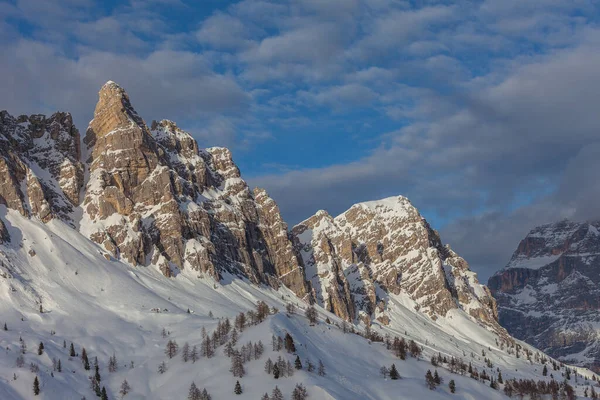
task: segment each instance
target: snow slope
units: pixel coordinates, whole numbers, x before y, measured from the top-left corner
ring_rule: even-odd
[[[78,354],[84,346],[91,359],[98,357],[102,379],[110,399],[120,398],[118,392],[122,379],[127,379],[133,390],[125,399],[185,399],[191,382],[207,389],[214,399],[232,399],[235,379],[229,371],[230,361],[219,347],[215,358],[184,363],[179,355],[169,360],[163,352],[168,339],[199,345],[203,326],[210,334],[222,317],[234,318],[238,312],[252,309],[259,299],[282,311],[269,316],[263,323],[245,329],[237,343],[262,340],[266,350],[262,357],[245,364],[247,375],[240,379],[244,392],[240,399],[258,399],[278,385],[288,400],[296,383],[304,383],[311,399],[484,399],[505,399],[503,394],[478,381],[437,368],[445,381],[435,392],[426,389],[424,375],[432,366],[428,361],[433,354],[460,357],[480,370],[484,368],[483,350],[506,379],[514,377],[541,379],[541,365],[510,355],[496,346],[497,334],[473,322],[463,310],[455,309],[435,321],[415,310],[411,300],[401,295],[390,295],[389,307],[393,323],[388,326],[374,326],[374,330],[415,340],[425,348],[422,359],[399,360],[381,343],[372,343],[360,336],[343,332],[334,325],[342,320],[319,308],[320,322],[314,326],[309,325],[301,309],[307,306],[284,286],[277,291],[270,287],[254,285],[237,277],[227,276],[219,284],[209,278],[198,278],[193,271],[185,270],[175,278],[166,279],[156,267],[135,268],[109,257],[101,248],[57,219],[45,224],[0,207],[0,215],[10,233],[12,243],[0,245],[0,323],[6,322],[9,331],[0,331],[0,389],[0,400],[32,399],[33,374],[28,367],[31,362],[39,364],[40,399],[74,400],[95,398],[89,386],[88,375],[94,372],[84,370],[78,357],[68,358],[68,346],[72,341]],[[302,370],[289,377],[276,380],[262,369],[267,358],[275,359],[281,355],[293,363],[294,355],[271,351],[271,335],[283,335],[287,332],[294,338],[298,355],[304,361],[308,357],[316,364],[320,358],[328,369],[325,377]],[[384,380],[379,373],[380,366],[396,364],[403,380]],[[27,345],[24,368],[15,367],[21,337]],[[107,371],[108,358],[115,353],[120,367],[114,374]],[[299,311],[289,317],[283,311],[287,302],[297,303]],[[64,372],[51,374],[53,357],[61,360]],[[168,371],[163,374],[157,374],[157,365],[166,360]],[[446,382],[456,380],[457,394],[451,395]],[[43,340],[45,347],[44,355],[37,356],[37,344]],[[161,337],[163,328],[171,332],[168,338]],[[580,369],[582,375],[591,376],[590,372]],[[322,322],[328,317],[334,324]]]

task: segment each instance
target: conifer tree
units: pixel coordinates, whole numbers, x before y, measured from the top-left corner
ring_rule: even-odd
[[[235,385],[234,392],[237,396],[238,395],[242,394],[242,388],[240,384],[239,380],[237,380]]]
[[[99,373],[99,366],[97,365],[95,365],[95,373],[94,378],[98,381],[96,382],[101,382],[101,377]]]
[[[386,366],[382,366],[380,369],[380,373],[381,373],[384,379],[386,379],[389,373],[389,371],[387,367]]]
[[[101,400],[108,400],[108,397],[107,392],[104,386],[102,387],[101,396]]]
[[[432,374],[430,370],[428,370],[425,377],[427,386],[430,390],[434,390],[436,386],[433,375]]]
[[[39,395],[40,393],[40,387],[38,377],[36,376],[33,383],[33,392],[35,396]]]
[[[306,368],[308,372],[313,372],[314,370],[314,366],[308,357],[305,361]]]
[[[172,358],[177,354],[178,350],[178,346],[175,340],[169,340],[167,343],[165,350],[165,354],[171,359]]]
[[[395,364],[392,364],[391,368],[390,366],[389,375],[390,379],[395,380],[399,379],[400,377],[400,375],[396,368]]]
[[[167,370],[167,367],[165,362],[164,361],[160,363],[158,367],[158,371],[160,374],[164,374]]]
[[[83,348],[81,357],[83,365],[85,370],[90,370],[90,365],[86,350],[87,349]]]
[[[501,371],[499,371],[497,379],[498,383],[503,384],[503,379]]]
[[[308,319],[310,324],[315,324],[317,321],[318,314],[315,308],[311,305],[306,309],[305,314],[306,318]]]
[[[21,337],[20,339],[20,346],[21,354],[25,354],[27,350],[27,347],[25,342]]]
[[[292,400],[306,400],[308,396],[308,394],[306,388],[301,384],[297,384],[294,389],[292,393]]]
[[[63,348],[66,348],[66,340],[63,340]]]
[[[435,381],[436,385],[438,385],[442,383],[442,381],[439,375],[438,374],[437,370],[435,370],[434,375],[434,383]]]
[[[299,356],[297,356],[295,360],[295,367],[297,370],[301,370],[302,368],[302,364]]]
[[[543,376],[547,376],[548,370],[547,371],[547,367],[545,364],[542,372]]]
[[[278,379],[280,376],[280,372],[279,368],[278,363],[274,363],[272,370],[274,379]]]
[[[62,360],[58,359],[57,368],[57,372],[60,372],[58,373],[62,372],[62,368],[61,361]]]
[[[210,396],[205,388],[204,388],[201,395],[200,400],[211,400],[211,396]]]
[[[124,397],[131,391],[131,387],[126,379],[125,378],[121,385],[119,393],[120,393],[122,397]]]
[[[182,348],[182,358],[184,362],[187,362],[189,359],[190,354],[189,343],[187,342],[185,342]]]
[[[322,361],[319,359],[318,371],[318,375],[322,377],[326,376],[326,372],[325,367]]]
[[[38,347],[38,355],[42,355],[44,351],[44,347],[43,342],[40,342],[39,346]]]
[[[192,382],[192,383],[189,390],[188,396],[188,400],[201,400],[201,397],[202,395],[200,391],[195,384],[195,382]]]
[[[8,324],[4,323],[4,331],[8,331],[7,325]]]
[[[241,353],[237,350],[235,350],[231,358],[232,362],[232,364],[230,370],[232,373],[234,377],[242,378],[245,374],[245,370],[243,364],[243,359]]]
[[[451,393],[455,393],[456,389],[456,385],[454,380],[450,380],[449,384],[449,388]]]
[[[268,394],[269,393],[265,393],[262,397],[261,400],[270,400],[270,398]]]
[[[288,352],[289,353],[294,353],[297,351],[296,350],[293,338],[292,337],[289,333],[286,333],[284,341],[285,343],[285,348]]]
[[[198,354],[197,347],[198,346],[194,345],[190,354],[190,358],[194,364],[198,359]]]
[[[76,355],[73,343],[71,341],[70,350],[70,354],[68,354],[72,357],[75,357]]]
[[[271,359],[269,357],[265,363],[265,367],[264,369],[266,373],[270,375],[272,372],[273,367],[273,363]]]
[[[112,353],[114,354],[110,357],[109,358],[108,371],[111,373],[113,373],[117,371],[118,369],[118,364],[116,356],[116,354]]]
[[[276,385],[272,392],[271,396],[271,400],[283,400],[283,395],[281,391]]]

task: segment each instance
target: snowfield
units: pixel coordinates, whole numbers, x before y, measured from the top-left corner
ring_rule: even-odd
[[[310,399],[395,399],[507,399],[501,390],[494,390],[485,383],[431,365],[431,355],[455,356],[495,377],[499,368],[504,378],[550,379],[541,375],[542,365],[508,353],[497,345],[497,335],[477,323],[463,311],[454,310],[435,321],[415,310],[414,305],[407,297],[390,295],[390,326],[373,325],[373,330],[414,340],[424,348],[421,358],[399,359],[381,343],[369,341],[359,335],[342,332],[340,318],[319,308],[319,322],[312,327],[304,315],[305,304],[283,286],[277,291],[269,287],[259,287],[232,275],[217,283],[188,269],[169,279],[154,267],[133,267],[110,257],[101,248],[58,219],[45,224],[22,216],[1,206],[0,215],[10,232],[11,243],[0,245],[0,326],[7,325],[8,331],[0,330],[0,400],[35,399],[77,400],[96,398],[89,384],[95,368],[84,370],[80,357],[68,357],[71,342],[79,355],[85,347],[90,360],[98,357],[101,386],[105,386],[109,399],[118,399],[121,384],[125,378],[132,388],[125,399],[187,399],[191,382],[207,390],[213,399],[259,399],[277,385],[287,400],[298,382],[306,386]],[[279,310],[260,324],[249,326],[239,336],[237,348],[250,341],[262,341],[265,351],[260,358],[243,364],[247,375],[235,379],[230,371],[231,361],[224,353],[225,346],[217,347],[215,357],[183,362],[180,352],[185,342],[200,347],[202,327],[210,334],[224,317],[234,319],[239,312],[253,309],[259,300]],[[265,360],[281,357],[293,363],[297,355],[272,350],[271,335],[284,336],[287,332],[293,337],[297,353],[305,367],[290,377],[275,378],[264,371]],[[424,377],[427,371],[437,369],[444,382],[435,390],[428,390]],[[398,380],[383,379],[379,368],[395,365],[402,378]],[[317,365],[320,359],[326,367],[325,377],[306,370],[306,359]],[[577,392],[582,396],[587,377],[591,378],[592,372],[579,368]],[[170,360],[165,354],[165,346],[170,339],[179,344],[179,353]],[[15,366],[21,347],[20,337],[27,347],[22,368]],[[113,354],[118,359],[118,371],[108,372],[108,360]],[[33,379],[37,374],[42,393],[33,396]],[[297,305],[296,313],[287,315],[285,308],[289,302]],[[62,372],[53,372],[53,358],[61,361]],[[238,379],[244,392],[238,398],[233,391]],[[452,378],[456,383],[456,394],[451,394],[447,384]],[[168,368],[163,375],[156,370],[163,360]],[[40,366],[37,373],[30,372],[31,362]],[[37,355],[40,341],[45,345],[43,355]],[[485,356],[493,362],[493,368],[485,367]],[[562,382],[561,372],[549,369]],[[524,349],[536,350],[521,342]],[[163,329],[169,333],[163,338]]]

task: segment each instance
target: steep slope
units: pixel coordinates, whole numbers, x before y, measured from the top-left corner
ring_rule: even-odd
[[[334,218],[324,211],[320,211],[312,217],[294,227],[292,232],[305,264],[307,277],[314,288],[317,301],[323,307],[348,320],[359,318],[367,324],[373,317],[386,325],[390,320],[388,304],[391,298],[400,296],[411,303],[413,307],[435,319],[446,315],[450,310],[461,308],[479,322],[498,332],[504,332],[496,322],[496,304],[489,291],[477,281],[476,274],[469,270],[468,264],[447,246],[443,246],[438,235],[406,198],[400,196],[355,205],[342,214]]]
[[[535,228],[522,240],[507,266],[491,277],[488,284],[498,301],[500,321],[512,335],[527,342],[564,361],[600,370],[600,266],[600,222],[579,223],[568,221],[562,221]]]
[[[209,392],[215,400],[232,398],[235,381],[241,381],[244,392],[240,398],[258,399],[278,385],[287,399],[297,382],[305,385],[311,399],[374,400],[427,398],[432,399],[499,399],[507,397],[489,386],[489,382],[451,373],[443,366],[433,367],[428,360],[434,355],[461,358],[475,369],[495,376],[498,368],[505,379],[551,379],[540,375],[542,366],[534,350],[523,344],[522,350],[532,350],[532,360],[517,357],[509,348],[497,346],[497,334],[475,323],[461,309],[453,309],[435,321],[392,298],[392,322],[387,326],[373,326],[374,331],[415,341],[424,349],[421,359],[409,357],[404,361],[396,357],[385,346],[339,329],[342,323],[336,316],[319,308],[319,322],[311,327],[302,314],[303,304],[289,289],[260,287],[239,279],[228,279],[218,285],[209,277],[198,279],[195,272],[185,269],[174,279],[166,279],[157,269],[133,267],[114,258],[106,259],[104,251],[58,219],[46,223],[22,217],[18,212],[0,206],[0,214],[14,242],[0,247],[0,324],[6,322],[8,331],[0,330],[0,345],[4,350],[0,362],[0,398],[7,400],[32,399],[32,381],[37,375],[41,383],[40,400],[76,400],[95,397],[88,376],[94,376],[94,368],[86,372],[79,356],[69,357],[70,342],[80,356],[85,346],[91,363],[98,357],[101,385],[106,387],[110,399],[120,398],[118,393],[122,381],[126,378],[132,389],[125,399],[185,399],[192,381]],[[185,342],[200,347],[202,327],[210,333],[225,318],[252,309],[259,299],[283,311],[286,302],[296,302],[300,308],[294,316],[276,312],[260,324],[250,326],[239,335],[237,349],[249,341],[263,341],[265,352],[259,359],[245,362],[246,376],[235,379],[230,372],[231,360],[224,355],[224,346],[217,347],[215,357],[201,357],[196,363],[182,361],[182,348]],[[267,358],[294,361],[297,354],[305,365],[291,377],[276,379],[263,371]],[[293,336],[296,347],[296,354],[271,350],[271,336]],[[434,391],[427,389],[424,378],[427,369],[436,369],[445,381]],[[402,379],[397,381],[381,378],[379,368],[396,364]],[[307,371],[307,357],[315,364],[322,359],[326,369],[326,377]],[[164,352],[168,340],[177,340],[180,352],[171,360]],[[576,390],[582,395],[586,378],[592,375],[582,368]],[[20,337],[26,345],[23,368],[15,365],[21,347]],[[108,372],[108,359],[115,354],[119,366],[115,372]],[[457,394],[450,394],[447,384],[451,378],[456,381]],[[53,359],[61,361],[62,373],[53,369]],[[167,372],[161,374],[156,370],[164,360]],[[44,353],[38,356],[37,349],[39,342],[44,342]],[[31,364],[38,365],[39,372],[30,372]],[[164,327],[167,337],[160,335]],[[490,369],[486,357],[494,365]],[[324,323],[327,317],[333,324]]]
[[[126,92],[114,82],[109,82],[101,88],[94,116],[86,132],[85,140],[89,175],[83,202],[83,217],[80,227],[81,232],[107,249],[114,257],[121,258],[134,265],[155,265],[167,276],[175,275],[185,268],[208,274],[218,279],[226,272],[243,275],[253,282],[277,285],[278,277],[298,295],[303,298],[308,291],[305,285],[302,267],[292,253],[282,254],[281,249],[290,249],[286,224],[271,224],[273,218],[278,218],[278,208],[268,209],[269,215],[262,212],[269,200],[265,192],[260,193],[260,203],[256,201],[233,161],[229,150],[222,148],[200,149],[193,138],[170,121],[153,122],[151,131],[134,109]]]

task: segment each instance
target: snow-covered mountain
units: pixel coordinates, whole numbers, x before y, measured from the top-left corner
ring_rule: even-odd
[[[0,323],[7,323],[0,337],[5,356],[0,358],[0,400],[30,399],[35,376],[40,384],[40,399],[90,399],[104,385],[107,399],[117,398],[123,379],[132,387],[125,399],[186,399],[192,381],[218,399],[231,399],[238,379],[244,398],[258,399],[278,385],[287,399],[298,383],[304,385],[313,399],[411,399],[416,397],[482,399],[503,398],[503,390],[518,384],[505,382],[511,378],[542,380],[541,386],[520,382],[520,391],[551,391],[547,384],[573,373],[569,382],[581,395],[595,374],[558,365],[537,350],[512,338],[498,323],[495,301],[461,257],[452,251],[404,196],[358,204],[334,219],[322,210],[289,231],[274,201],[261,189],[250,190],[226,148],[200,149],[195,140],[170,121],[153,122],[149,128],[136,112],[125,90],[112,81],[101,87],[95,113],[82,141],[67,113],[15,117],[0,112]],[[391,380],[381,375],[381,367],[394,365],[403,379]],[[437,370],[446,383],[427,385],[425,377],[427,370]],[[204,354],[194,362],[184,359],[184,343]],[[279,378],[264,362],[282,357],[278,367]],[[316,304],[317,321],[308,321],[304,314]],[[308,367],[320,360],[327,371],[324,375]],[[84,347],[92,365],[88,371],[81,363]],[[288,372],[287,363],[294,363],[297,355],[300,365]],[[224,323],[228,318],[236,328],[236,334]],[[450,379],[456,383],[456,395],[448,387]],[[285,335],[286,352],[277,344]],[[93,366],[97,356],[99,380]],[[214,345],[208,346],[203,331]],[[553,371],[542,376],[544,367]],[[240,312],[249,322],[242,324]]]
[[[500,322],[513,335],[566,362],[599,369],[600,365],[600,263],[600,222],[577,223],[568,220],[536,227],[522,240],[507,266],[489,279],[489,286],[498,300]]]

